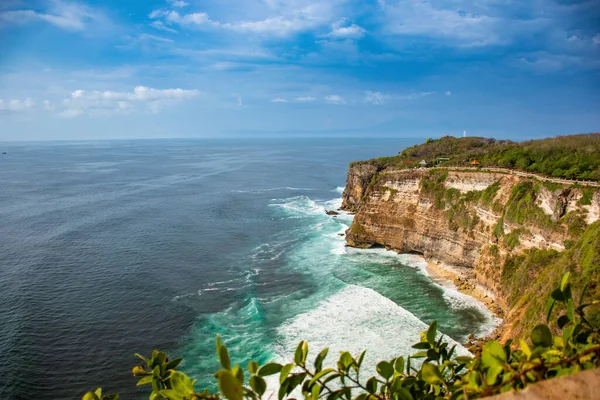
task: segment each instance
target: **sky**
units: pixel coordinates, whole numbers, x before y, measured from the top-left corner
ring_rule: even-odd
[[[0,0],[0,141],[114,139],[193,137],[227,138],[294,137],[437,137],[450,134],[520,139],[600,131],[600,0],[471,0],[166,0],[40,1]]]

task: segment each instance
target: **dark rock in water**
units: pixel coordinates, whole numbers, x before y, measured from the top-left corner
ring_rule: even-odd
[[[327,210],[326,213],[327,215],[331,215],[335,216],[340,214],[336,211],[331,210]]]
[[[344,233],[338,233],[338,236],[344,236]]]

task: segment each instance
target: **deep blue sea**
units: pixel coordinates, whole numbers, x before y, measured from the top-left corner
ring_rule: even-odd
[[[147,398],[147,389],[137,389],[130,369],[137,363],[132,353],[148,354],[156,348],[185,358],[183,370],[199,378],[198,387],[213,384],[212,374],[218,366],[214,350],[215,335],[219,332],[228,346],[234,363],[289,359],[299,339],[308,339],[312,354],[330,344],[333,357],[341,349],[357,352],[368,348],[367,363],[411,352],[410,346],[431,321],[438,320],[442,332],[461,343],[472,332],[484,332],[494,325],[493,317],[476,301],[430,279],[419,256],[390,253],[382,249],[362,250],[346,248],[341,234],[350,226],[352,215],[327,216],[324,211],[338,209],[350,161],[394,154],[419,140],[314,139],[310,140],[176,140],[25,143],[0,144],[0,191],[0,399],[77,399],[86,391],[101,386],[108,392],[120,392],[123,399]]]

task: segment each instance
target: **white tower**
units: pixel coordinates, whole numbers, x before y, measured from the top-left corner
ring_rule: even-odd
[[[463,135],[463,137],[467,137],[467,132],[468,131],[464,130]]]

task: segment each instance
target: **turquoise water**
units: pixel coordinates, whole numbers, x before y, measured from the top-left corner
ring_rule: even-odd
[[[200,378],[200,385],[212,385],[212,374],[218,367],[214,350],[215,335],[220,332],[235,362],[287,360],[299,339],[308,339],[313,356],[322,347],[332,345],[332,358],[340,348],[356,353],[368,348],[367,364],[408,352],[428,323],[438,319],[441,331],[460,343],[472,332],[485,332],[495,324],[490,314],[476,301],[435,283],[427,276],[423,261],[415,256],[399,256],[381,249],[359,250],[345,248],[342,234],[351,223],[351,215],[327,216],[324,210],[337,209],[350,161],[394,154],[417,140],[319,140],[177,140],[0,144],[6,154],[0,157],[0,313],[0,399],[77,399],[83,392],[101,386],[126,398],[147,398],[147,390],[136,388],[130,369],[137,363],[133,352],[149,354],[154,348],[185,357],[184,371]]]
[[[214,355],[214,337],[218,332],[228,346],[234,362],[245,365],[252,359],[262,362],[273,360],[291,363],[298,340],[308,340],[313,356],[326,346],[330,348],[330,363],[335,362],[336,355],[345,350],[357,354],[366,349],[366,372],[374,373],[374,366],[380,360],[414,353],[411,345],[418,341],[419,333],[427,329],[427,324],[437,319],[450,341],[458,346],[458,353],[469,353],[460,345],[471,332],[480,335],[489,334],[497,322],[482,304],[448,286],[435,283],[427,273],[425,261],[418,255],[401,255],[382,249],[361,250],[346,247],[342,234],[351,224],[352,216],[344,212],[337,216],[327,216],[326,210],[337,210],[341,204],[342,186],[333,191],[331,200],[314,200],[308,195],[271,199],[267,204],[274,219],[295,220],[294,228],[280,231],[268,241],[254,248],[248,258],[277,260],[280,266],[274,271],[263,271],[260,267],[252,268],[237,280],[210,285],[192,296],[209,296],[212,291],[237,290],[248,294],[239,302],[220,312],[201,317],[188,335],[180,352],[186,359],[185,369],[199,378],[202,385],[211,385],[214,381],[210,373],[219,368]]]

